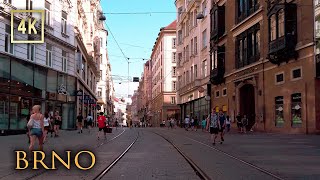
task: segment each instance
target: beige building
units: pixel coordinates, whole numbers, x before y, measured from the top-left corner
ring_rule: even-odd
[[[210,103],[206,99],[207,91],[206,91],[209,80],[209,65],[210,58],[209,54],[210,46],[209,42],[210,34],[210,14],[211,0],[176,0],[175,3],[178,15],[177,20],[177,50],[176,54],[177,62],[177,72],[178,80],[177,101],[181,108],[181,115],[180,120],[185,118],[187,115],[195,117],[199,119],[208,114],[210,107]]]
[[[177,74],[176,65],[176,20],[166,27],[161,28],[157,39],[155,43],[152,51],[150,64],[152,68],[152,103],[151,107],[152,117],[150,123],[154,126],[159,126],[162,120],[166,120],[171,117],[175,117],[179,110],[179,109],[176,103],[176,89],[177,85],[176,78]]]

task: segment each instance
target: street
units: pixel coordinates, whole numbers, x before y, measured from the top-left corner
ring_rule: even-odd
[[[232,133],[225,135],[225,143],[212,146],[209,140],[209,133],[199,131],[187,131],[183,129],[151,128],[121,128],[117,130],[113,129],[113,133],[108,135],[106,140],[97,141],[95,132],[90,134],[85,130],[83,134],[79,134],[75,131],[63,131],[60,138],[50,138],[45,145],[45,152],[52,150],[59,152],[66,150],[91,150],[96,156],[97,161],[93,169],[85,171],[75,169],[67,170],[58,165],[58,170],[24,170],[15,170],[15,159],[14,150],[27,150],[26,135],[6,136],[0,137],[0,143],[2,150],[1,157],[0,179],[95,179],[202,179],[265,179],[320,179],[320,143],[317,136],[268,134],[258,133],[244,134]],[[110,167],[109,165],[122,154],[124,155]],[[103,173],[108,168],[107,172]]]

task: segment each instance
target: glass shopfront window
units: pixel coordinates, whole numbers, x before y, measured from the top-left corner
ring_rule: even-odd
[[[27,120],[28,115],[29,115],[32,104],[32,99],[20,97],[21,96],[10,96],[10,109],[9,113],[10,117],[10,129],[15,130],[21,130],[26,128]]]
[[[296,93],[291,95],[291,115],[292,123],[292,127],[301,127],[302,125],[302,106],[301,97],[302,97],[301,93]]]
[[[56,93],[57,91],[57,72],[52,70],[48,70],[47,79],[47,92]]]
[[[0,88],[0,92],[8,93],[10,88],[10,59],[5,57],[0,56]],[[1,128],[1,124],[0,126]]]
[[[4,94],[0,94],[0,130],[7,129],[8,129],[9,121],[9,96]]]
[[[21,62],[15,61],[17,60],[12,60],[11,63],[11,94],[21,95],[21,96],[25,97],[30,96],[28,97],[33,96],[33,66],[29,64]]]
[[[34,88],[35,96],[41,98],[45,98],[46,84],[47,76],[47,72],[45,68],[37,67],[35,67],[34,76]]]
[[[74,102],[76,97],[75,94],[76,96],[76,78],[71,76],[68,76],[67,79],[67,90],[69,97],[68,101],[70,102],[70,101]]]
[[[278,96],[276,97],[275,98],[275,126],[278,127],[283,127],[285,122],[284,119],[284,103],[283,96]]]

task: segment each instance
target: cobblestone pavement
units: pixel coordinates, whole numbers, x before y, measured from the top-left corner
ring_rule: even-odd
[[[107,140],[97,140],[96,135],[97,130],[90,134],[85,130],[83,134],[79,134],[75,131],[62,131],[60,137],[56,138],[49,137],[49,141],[45,145],[45,151],[48,152],[54,149],[59,152],[67,150],[92,150],[98,159],[93,169],[86,171],[76,170],[74,165],[71,170],[66,170],[62,167],[57,170],[49,171],[32,179],[40,179],[49,180],[58,179],[62,180],[77,179],[82,179],[89,180],[93,179],[102,171],[129,146],[139,134],[139,137],[137,141],[128,152],[102,179],[127,179],[132,180],[139,179],[169,179],[199,179],[192,168],[182,156],[164,138],[154,133],[158,133],[167,138],[173,143],[213,180],[236,180],[240,179],[247,180],[269,180],[279,178],[293,180],[320,180],[320,145],[319,136],[313,135],[291,135],[256,133],[241,134],[235,133],[229,133],[225,135],[225,143],[212,146],[209,139],[210,134],[206,132],[196,131],[188,131],[178,128],[173,130],[165,128],[134,128],[130,129],[114,129],[112,134],[108,134]],[[15,171],[15,155],[14,150],[26,150],[28,147],[26,135],[17,135],[15,136],[4,136],[0,137],[0,144],[1,150],[0,157],[1,161],[0,168],[0,180],[23,179],[38,172],[30,169],[23,171]],[[111,141],[113,137],[118,137]]]
[[[103,179],[118,180],[124,180],[128,179],[133,180],[150,180],[154,179],[167,180],[188,180],[199,179],[199,178],[191,167],[177,151],[164,139],[158,135],[157,135],[145,130],[140,130],[141,132],[137,142],[133,146],[129,151],[110,171]]]
[[[307,180],[320,179],[320,136],[314,135],[292,135],[278,134],[256,133],[255,132],[246,134],[230,133],[225,135],[225,141],[222,145],[218,144],[213,147],[210,141],[210,134],[206,132],[196,131],[187,131],[179,128],[174,130],[160,129],[154,129],[154,131],[158,131],[173,139],[175,142],[181,146],[185,147],[186,151],[197,151],[198,155],[193,156],[194,160],[200,159],[198,160],[201,161],[203,155],[211,159],[218,165],[225,162],[231,158],[216,150],[220,150],[271,172],[285,179],[302,180]],[[229,167],[225,168],[222,172],[225,176],[227,173],[234,174],[233,169],[231,168],[234,163],[231,163]],[[207,155],[201,149],[205,147],[209,152]],[[242,167],[238,170],[244,171],[246,165],[242,163]],[[222,159],[218,161],[213,158],[218,155]],[[203,163],[203,167],[208,164]]]

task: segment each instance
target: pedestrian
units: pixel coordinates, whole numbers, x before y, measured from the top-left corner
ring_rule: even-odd
[[[59,137],[59,130],[62,124],[62,120],[60,116],[59,115],[59,111],[56,111],[55,114],[55,119],[54,117],[55,121],[54,129],[55,131],[55,137]]]
[[[99,116],[97,121],[99,130],[98,131],[97,135],[97,139],[100,140],[100,135],[102,130],[103,131],[105,140],[106,138],[106,130],[105,132],[106,124],[106,120],[107,122],[105,115],[104,117],[103,112],[100,112],[100,116]]]
[[[31,156],[31,155],[33,152],[34,146],[36,139],[38,139],[39,149],[41,151],[43,151],[43,141],[44,123],[44,116],[40,113],[41,107],[40,105],[36,105],[32,107],[33,114],[30,116],[30,120],[28,121],[27,125],[30,130],[30,143],[29,147],[30,155],[29,160],[32,161]]]
[[[202,128],[202,132],[206,131],[206,126],[207,122],[206,118],[207,119],[205,115],[203,115],[202,122],[201,121]]]
[[[243,127],[242,122],[242,118],[240,114],[240,112],[236,117],[237,122],[238,132],[242,133],[242,125]]]
[[[172,117],[169,122],[170,124],[170,128],[173,129],[174,125],[174,119]]]
[[[195,118],[191,117],[191,123],[190,121],[191,127],[192,132],[194,129],[194,119]]]
[[[54,119],[54,118],[52,114],[50,112],[49,114],[49,121],[50,119],[49,124],[50,125],[49,132],[51,133],[51,137],[53,137],[53,133],[55,132],[54,127],[54,122],[55,124]]]
[[[197,131],[198,125],[198,120],[197,116],[195,116],[194,121],[194,125],[195,131]]]
[[[227,115],[226,118],[226,126],[227,132],[229,132],[231,127],[231,119],[229,115]]]
[[[43,143],[47,142],[46,141],[47,135],[50,130],[50,117],[48,112],[45,112],[44,119],[44,132],[43,136],[44,135],[43,139]]]
[[[225,114],[221,111],[220,110],[219,117],[219,125],[220,125],[219,127],[221,142],[220,141],[221,145],[224,141],[224,130],[226,126],[226,119]]]
[[[116,131],[118,126],[118,122],[117,118],[115,122],[116,129]]]
[[[242,132],[246,133],[246,132],[248,125],[248,119],[246,115],[244,115],[244,117],[242,119]]]
[[[89,131],[89,135],[93,125],[93,118],[90,113],[89,113],[86,119],[87,119],[87,125],[89,130],[88,133]]]
[[[210,131],[209,129],[211,135],[210,140],[211,138],[212,145],[215,145],[217,136],[218,136],[219,130],[219,123],[218,116],[214,111],[213,109],[211,115],[209,115],[207,119],[208,119],[209,122],[208,125],[210,127]]]
[[[83,119],[82,112],[79,112],[79,115],[77,117],[77,122],[78,132],[79,134],[82,133],[83,124],[82,126]]]
[[[87,129],[88,127],[88,123],[87,118],[83,118],[83,127]],[[88,117],[90,114],[90,113],[86,116]]]
[[[190,121],[189,116],[188,114],[185,119],[185,130],[188,131]]]

